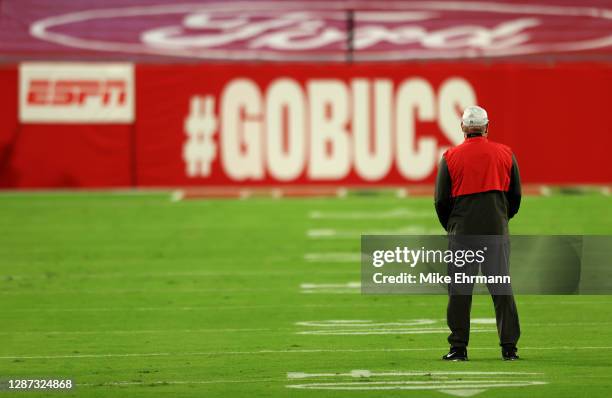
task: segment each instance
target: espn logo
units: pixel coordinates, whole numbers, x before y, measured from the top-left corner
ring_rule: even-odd
[[[28,105],[66,105],[71,104],[83,106],[87,100],[91,100],[98,99],[101,106],[123,105],[126,100],[126,85],[125,81],[117,80],[101,81],[95,80],[32,80],[27,91],[27,101]]]
[[[19,114],[21,122],[52,123],[130,123],[134,120],[134,106],[133,67],[129,64],[114,64],[38,63],[25,63],[20,66],[20,105]]]

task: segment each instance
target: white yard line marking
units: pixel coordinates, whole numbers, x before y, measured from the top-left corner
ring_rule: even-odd
[[[494,318],[472,318],[470,321],[470,323],[475,324],[491,324],[495,325],[496,323],[496,319]]]
[[[427,228],[419,226],[415,226],[411,227],[385,230],[342,230],[330,228],[312,229],[307,230],[306,234],[308,238],[313,239],[356,239],[361,237],[361,235],[434,235],[441,234],[443,230],[436,228]]]
[[[324,283],[320,284],[314,283],[302,283],[300,286],[300,293],[307,294],[356,294],[360,292],[361,284],[360,282],[351,281],[353,282],[339,283]]]
[[[311,349],[289,350],[268,350],[246,351],[219,351],[197,352],[185,352],[131,353],[80,354],[37,355],[8,355],[0,356],[0,359],[6,360],[33,359],[82,359],[141,357],[170,357],[195,356],[247,355],[284,354],[347,353],[398,352],[415,352],[440,351],[442,347],[423,347],[421,348],[386,348],[364,349]],[[575,347],[567,346],[557,346],[555,347],[520,347],[521,351],[550,350],[565,351],[588,350],[611,350],[612,346],[579,346]],[[498,351],[499,347],[472,347],[470,351]]]
[[[445,382],[443,381],[423,382],[411,381],[386,381],[370,382],[367,381],[363,382],[315,383],[304,384],[287,385],[288,388],[305,389],[344,390],[441,390],[448,393],[447,389],[477,389],[481,391],[480,389],[503,387],[520,387],[538,385],[544,385],[548,383],[541,381],[490,381],[486,382],[462,381]]]
[[[311,229],[306,232],[308,237],[314,239],[319,238],[332,237],[336,236],[337,233],[335,229]]]
[[[384,327],[397,326],[418,326],[431,325],[437,323],[437,320],[429,319],[415,319],[411,320],[390,322],[375,322],[371,320],[333,320],[311,321],[302,321],[294,323],[298,326],[315,327],[319,327],[340,328],[349,326],[350,327],[359,327],[370,328],[384,326]]]
[[[450,395],[462,397],[467,397],[475,395],[483,392],[487,390],[483,389],[468,389],[465,388],[461,389],[441,389],[437,391]]]
[[[345,283],[324,283],[320,284],[312,283],[304,283],[300,284],[300,289],[312,289],[310,290],[318,289],[339,288],[356,289],[360,289],[361,286],[361,282],[347,282]]]
[[[361,253],[347,252],[328,252],[324,253],[306,253],[304,256],[304,260],[308,262],[347,262],[351,263],[355,262],[359,263],[361,260]]]
[[[432,218],[432,212],[416,211],[404,208],[398,208],[396,209],[381,211],[356,211],[334,212],[320,211],[316,210],[309,213],[309,218],[314,219],[333,219],[337,220],[384,219],[392,219],[423,218]]]
[[[352,329],[326,330],[318,330],[297,332],[296,334],[307,335],[387,335],[392,334],[396,335],[411,334],[422,334],[441,333],[448,334],[449,332],[448,328],[444,327],[437,328],[425,328],[395,329],[377,329],[369,331],[364,330]],[[497,329],[489,328],[471,328],[470,332],[495,332]]]
[[[446,326],[442,326],[444,320],[424,319],[415,319],[413,320],[386,322],[375,322],[371,320],[336,320],[308,321],[296,322],[296,326],[306,327],[306,330],[296,332],[296,334],[307,335],[363,335],[414,334],[446,333],[450,332]],[[470,330],[474,332],[495,332],[494,328],[481,328],[475,327]],[[311,328],[320,328],[314,330]]]
[[[390,371],[374,372],[367,370],[356,369],[346,373],[321,373],[287,372],[287,379],[291,381],[322,378],[334,378],[338,381],[328,382],[312,382],[297,384],[286,384],[287,388],[302,389],[329,390],[437,390],[443,393],[458,396],[471,396],[484,391],[489,388],[512,387],[520,387],[549,384],[545,381],[529,380],[529,378],[542,376],[542,373],[528,372],[497,372],[475,371]],[[386,379],[370,380],[377,377]],[[426,380],[420,380],[414,378],[426,378]],[[357,379],[359,380],[347,380],[347,378]]]
[[[287,372],[287,379],[294,379],[315,378],[328,377],[341,377],[343,376],[357,378],[363,377],[386,376],[439,376],[458,375],[456,376],[469,375],[483,376],[490,375],[507,375],[511,376],[518,375],[542,375],[542,372],[516,372],[494,371],[490,372],[486,371],[399,371],[377,372],[372,372],[368,370],[352,370],[351,372],[345,373],[315,373],[293,372]]]
[[[360,292],[355,290],[347,289],[321,289],[317,290],[302,290],[301,293],[304,294],[357,294]]]

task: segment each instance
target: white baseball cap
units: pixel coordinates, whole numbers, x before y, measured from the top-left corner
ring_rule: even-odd
[[[489,121],[488,116],[486,110],[478,106],[470,106],[465,108],[464,112],[462,116],[462,121],[463,125],[468,127],[477,126],[483,126],[487,125]]]

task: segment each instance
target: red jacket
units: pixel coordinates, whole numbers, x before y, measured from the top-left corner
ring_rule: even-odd
[[[484,137],[473,137],[466,140],[461,144],[445,152],[444,157],[450,174],[452,186],[451,197],[495,190],[507,192],[509,188],[511,171],[513,163],[511,149],[505,145],[493,142]]]

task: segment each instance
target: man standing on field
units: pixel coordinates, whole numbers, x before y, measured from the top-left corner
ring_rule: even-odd
[[[516,160],[509,147],[487,140],[489,122],[487,113],[482,107],[470,106],[463,113],[461,126],[465,139],[463,143],[445,152],[439,166],[435,192],[435,207],[440,222],[449,235],[494,235],[508,237],[508,221],[518,212],[521,199],[521,189],[519,172]],[[469,339],[472,285],[467,294],[454,294],[449,285],[449,300],[447,310],[447,322],[451,332],[448,338],[451,350],[442,358],[445,360],[462,361],[468,360],[467,347]],[[498,294],[489,286],[493,299],[503,360],[518,360],[516,345],[520,335],[520,329],[517,309],[512,293]],[[509,253],[509,245],[505,245],[501,257],[506,264]]]

